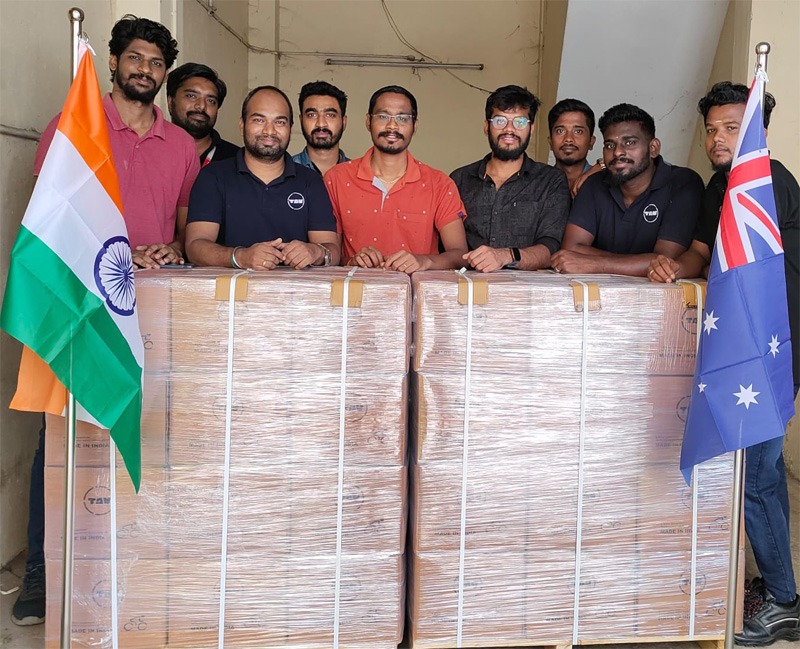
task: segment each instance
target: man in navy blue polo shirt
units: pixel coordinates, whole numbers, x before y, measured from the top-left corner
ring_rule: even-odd
[[[572,207],[560,250],[551,257],[551,268],[562,273],[610,273],[645,277],[652,259],[660,253],[673,258],[685,251],[691,242],[700,207],[703,191],[703,181],[697,173],[689,169],[669,164],[660,155],[660,142],[655,136],[655,125],[652,116],[640,108],[629,104],[619,104],[607,110],[600,119],[599,126],[604,138],[603,159],[606,169],[588,178],[578,192]]]
[[[293,120],[292,107],[286,95],[275,86],[261,86],[251,91],[243,102],[240,126],[245,146],[235,157],[204,167],[191,191],[186,238],[187,257],[198,265],[270,270],[281,264],[298,269],[313,265],[338,265],[340,255],[340,240],[328,193],[319,174],[297,164],[286,154]]]

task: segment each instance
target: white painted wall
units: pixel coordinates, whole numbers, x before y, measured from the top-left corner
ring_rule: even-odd
[[[704,94],[728,4],[727,0],[706,0],[699,2],[668,0],[569,0],[561,65],[558,100],[569,97],[581,99],[591,106],[598,119],[606,109],[618,103],[632,103],[644,109],[655,118],[657,137],[662,141],[662,153],[667,160],[680,165],[687,165],[696,123],[696,101]],[[598,139],[592,156],[599,157],[602,137],[598,129],[595,133]]]

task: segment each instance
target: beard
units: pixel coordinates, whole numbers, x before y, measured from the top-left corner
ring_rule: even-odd
[[[511,161],[519,159],[523,155],[529,144],[531,135],[530,131],[524,141],[516,135],[513,136],[518,140],[518,145],[514,147],[510,148],[501,147],[499,143],[499,137],[496,141],[489,132],[488,139],[489,145],[493,155],[497,159],[501,161]]]
[[[624,171],[616,171],[612,168],[608,168],[610,181],[615,186],[619,186],[633,179],[648,169],[650,162],[650,158],[646,157],[640,163]],[[621,159],[627,162],[634,162],[628,159]]]
[[[557,162],[558,162],[563,166],[567,167],[571,167],[579,164],[584,165],[586,161],[586,158],[581,159],[573,158],[566,158],[562,159],[556,158]]]
[[[214,124],[206,113],[196,112],[193,111],[186,114],[185,118],[182,118],[175,113],[171,113],[172,122],[187,132],[196,140],[200,140],[208,136],[212,131]],[[198,121],[190,119],[192,115],[205,115],[207,119],[204,121]]]
[[[288,143],[282,143],[275,138],[251,137],[245,136],[244,141],[245,149],[254,157],[260,160],[275,162],[283,157],[288,147]]]
[[[329,150],[337,146],[343,134],[343,130],[341,130],[337,133],[333,133],[330,129],[318,128],[320,129],[313,129],[309,134],[301,126],[301,130],[309,148],[320,150]],[[314,135],[324,135],[327,134],[328,138],[323,140],[315,139]]]
[[[404,137],[399,132],[390,132],[398,138],[396,141],[388,144],[381,143],[380,137],[387,137],[391,133],[387,131],[378,133],[378,136],[373,143],[376,149],[383,153],[392,155],[399,154],[405,151],[408,145]]]
[[[727,160],[729,161],[718,163],[712,163],[712,167],[713,171],[718,172],[730,172],[732,167],[732,160]]]
[[[122,91],[126,98],[133,101],[138,101],[147,104],[152,104],[162,85],[156,83],[154,79],[147,75],[131,75],[124,81],[120,78],[119,69],[115,69],[113,77],[113,81]],[[153,85],[150,89],[143,90],[135,86],[132,81],[137,79],[147,79],[151,81]]]

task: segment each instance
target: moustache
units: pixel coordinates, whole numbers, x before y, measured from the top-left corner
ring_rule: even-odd
[[[311,135],[320,134],[325,134],[331,137],[332,137],[332,133],[333,132],[328,129],[322,128],[316,128],[312,130]]]
[[[155,80],[151,77],[149,75],[143,74],[134,74],[130,75],[129,79],[137,79],[149,81],[149,82],[154,84],[155,86]]]
[[[200,117],[202,116],[206,121],[210,119],[209,115],[203,111],[191,111],[187,113],[187,117],[190,117],[195,116]]]
[[[398,139],[402,140],[406,139],[399,132],[395,131],[381,131],[383,132],[379,132],[378,137],[383,137],[394,136]]]
[[[613,164],[622,163],[634,164],[634,161],[630,159],[622,157],[619,157],[614,159],[611,163],[613,166]]]

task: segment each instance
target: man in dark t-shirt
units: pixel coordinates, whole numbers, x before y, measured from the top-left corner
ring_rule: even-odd
[[[675,258],[689,246],[695,226],[703,190],[702,178],[690,169],[669,164],[660,155],[660,142],[655,136],[655,124],[652,116],[640,108],[629,104],[619,104],[607,110],[598,122],[603,136],[603,157],[606,169],[589,177],[579,190],[573,203],[560,249],[551,258],[551,268],[562,273],[611,273],[645,277],[650,261],[659,253]]]
[[[800,598],[797,594],[791,554],[789,521],[790,507],[782,449],[784,440],[781,436],[746,448],[745,481],[745,528],[762,578],[753,580],[745,596],[746,607],[742,634],[736,636],[736,644],[748,646],[766,646],[778,639],[800,639]],[[701,214],[690,248],[676,259],[660,256],[653,260],[648,271],[651,281],[671,282],[681,278],[707,276],[720,219],[720,215],[732,161],[748,97],[748,89],[745,85],[722,82],[714,85],[697,106],[704,118],[706,132],[705,149],[715,171],[704,193]],[[779,229],[783,243],[795,393],[800,381],[800,324],[797,319],[800,302],[800,188],[795,178],[780,162],[771,159],[770,163]],[[775,101],[767,92],[764,104],[764,125],[766,130]]]
[[[275,86],[263,86],[252,90],[244,100],[240,124],[245,146],[234,157],[203,168],[191,191],[186,236],[186,249],[190,260],[198,265],[270,270],[281,264],[297,268],[339,264],[340,242],[329,196],[322,179],[316,172],[294,163],[286,152],[293,120],[292,108],[286,95]]]

